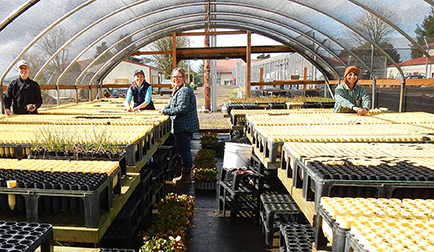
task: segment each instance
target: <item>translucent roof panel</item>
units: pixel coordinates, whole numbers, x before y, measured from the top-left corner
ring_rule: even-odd
[[[399,70],[398,78],[405,78],[398,63],[417,57],[427,56],[432,60],[426,49],[425,42],[415,31],[432,12],[434,4],[432,0],[280,0],[211,0],[207,1],[191,0],[124,0],[118,1],[96,0],[81,0],[69,1],[47,0],[32,1],[16,0],[3,0],[0,15],[4,18],[0,24],[0,51],[3,52],[0,62],[1,83],[7,83],[17,75],[13,65],[20,59],[26,59],[30,62],[31,74],[40,84],[53,84],[70,85],[99,83],[118,64],[132,53],[160,38],[178,32],[209,28],[222,28],[249,31],[271,38],[294,49],[318,68],[327,79],[339,79],[347,65],[354,64],[362,68],[363,74],[362,78],[389,78],[384,66],[392,66]],[[428,43],[434,43],[434,38],[427,36]]]

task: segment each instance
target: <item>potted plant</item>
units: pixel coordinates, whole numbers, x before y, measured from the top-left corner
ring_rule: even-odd
[[[144,244],[140,249],[141,252],[148,252],[171,251],[178,252],[187,250],[187,245],[189,241],[188,232],[193,225],[192,220],[195,214],[194,211],[194,203],[195,197],[186,195],[178,195],[174,193],[170,193],[157,204],[156,205],[157,211],[158,213],[156,219],[144,237]]]
[[[195,183],[194,185],[196,190],[215,190],[216,188],[217,177],[216,158],[215,160],[216,153],[214,150],[206,149],[201,149],[195,156],[193,162],[194,164],[193,175]]]
[[[215,144],[218,142],[218,137],[217,133],[213,132],[207,132],[202,134],[200,144],[201,142],[202,148],[203,149],[214,149]]]

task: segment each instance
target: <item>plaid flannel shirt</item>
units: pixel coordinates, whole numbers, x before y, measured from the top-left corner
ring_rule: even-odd
[[[168,105],[162,110],[164,114],[169,115],[172,121],[171,133],[175,134],[175,133],[184,131],[191,132],[195,132],[199,131],[199,122],[197,114],[197,109],[196,98],[193,89],[188,85],[184,85],[179,88],[175,90],[173,94],[169,105]]]
[[[341,83],[336,87],[335,92],[335,103],[333,113],[347,113],[356,112],[351,108],[355,106],[365,108],[369,110],[371,102],[369,96],[366,91],[363,87],[356,84],[351,91],[346,83]]]

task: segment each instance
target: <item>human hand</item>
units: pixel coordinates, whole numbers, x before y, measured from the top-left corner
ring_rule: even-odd
[[[164,114],[162,109],[157,112],[162,115]]]
[[[33,104],[27,104],[26,108],[27,106],[27,111],[32,112],[36,110],[36,106]]]
[[[367,112],[368,112],[366,108],[361,108],[358,112],[358,114],[362,116],[367,114]]]
[[[133,111],[132,108],[128,107],[126,107],[126,112],[132,112]]]
[[[5,109],[6,116],[7,114],[8,116],[11,115],[11,110],[9,109]]]
[[[365,108],[355,107],[354,105],[353,110],[359,114],[360,115],[365,115],[367,113],[367,109]]]

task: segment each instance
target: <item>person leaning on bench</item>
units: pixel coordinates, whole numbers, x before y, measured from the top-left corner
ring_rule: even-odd
[[[360,72],[359,68],[356,66],[350,66],[345,70],[344,77],[344,82],[338,85],[335,90],[335,103],[333,113],[351,113],[355,112],[361,115],[366,115],[369,109],[370,105],[370,98],[363,86],[357,85],[358,79]]]

